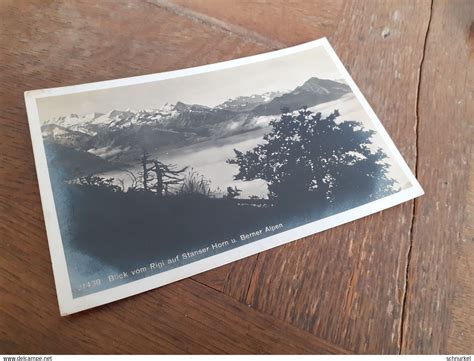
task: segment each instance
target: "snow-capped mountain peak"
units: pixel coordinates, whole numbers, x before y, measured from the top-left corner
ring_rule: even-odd
[[[239,96],[235,98],[231,98],[216,107],[217,109],[221,109],[233,111],[249,111],[253,109],[257,106],[261,104],[269,102],[274,99],[274,98],[283,94],[283,92],[277,91],[272,92],[268,92],[261,94],[255,94],[248,96]]]
[[[348,85],[339,82],[313,77],[294,89],[286,91],[275,91],[258,94],[244,95],[229,99],[214,107],[195,104],[187,104],[179,101],[174,104],[166,103],[151,109],[113,109],[106,113],[74,114],[52,118],[44,122],[42,128],[44,139],[50,142],[92,153],[110,156],[112,150],[117,151],[114,156],[127,149],[139,152],[144,143],[148,149],[155,149],[171,142],[184,141],[192,142],[209,138],[221,138],[258,128],[264,128],[281,114],[283,109],[294,111],[305,106],[310,107],[336,99],[351,91]]]

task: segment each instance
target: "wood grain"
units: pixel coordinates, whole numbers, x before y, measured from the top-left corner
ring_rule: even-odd
[[[206,285],[222,292],[241,302],[245,303],[247,298],[248,291],[253,273],[256,265],[257,256],[255,255],[218,268],[192,277],[195,280]]]
[[[135,354],[152,353],[267,353],[271,352],[285,354],[300,353],[345,353],[347,352],[270,316],[259,313],[223,294],[190,280],[186,280],[161,288],[159,292],[150,292],[115,303],[64,318],[59,317],[57,311],[48,307],[43,295],[32,297],[28,303],[30,307],[35,308],[35,312],[29,312],[29,318],[19,317],[19,312],[26,312],[18,303],[17,295],[8,294],[2,314],[2,325],[9,333],[7,337],[3,334],[0,346],[2,353],[33,353],[37,354],[90,353]],[[24,332],[33,328],[35,332]]]
[[[205,21],[215,22],[224,20],[228,28],[239,27],[235,31],[249,37],[257,39],[267,38],[266,43],[273,44],[277,43],[288,44],[295,44],[313,40],[333,33],[341,20],[342,0],[295,1],[275,0],[252,1],[246,0],[241,1],[225,0],[177,0],[173,1],[161,0],[148,0],[159,5],[173,10],[184,15],[197,17]],[[202,16],[201,14],[211,17],[211,19]]]
[[[473,152],[474,79],[473,74],[473,37],[474,3],[467,1],[434,1],[432,19],[427,39],[422,69],[419,99],[418,146],[418,176],[425,189],[427,196],[416,200],[412,253],[409,269],[407,303],[404,324],[403,353],[439,353],[458,354],[474,352],[474,274],[472,264],[474,257],[474,241],[472,204]]]
[[[259,258],[246,302],[258,309],[282,319],[351,350],[368,353],[374,352],[395,353],[399,351],[401,336],[401,317],[404,299],[407,259],[409,249],[413,204],[406,204],[382,213],[264,253]],[[336,31],[328,36],[331,42],[381,119],[407,161],[414,169],[416,153],[416,101],[419,65],[423,55],[423,46],[430,13],[429,2],[412,3],[407,1],[394,3],[350,2],[337,12],[338,26]],[[240,4],[229,5],[228,17],[241,25],[249,21],[246,15],[254,12],[254,8],[247,9]],[[279,20],[279,28],[289,28],[299,20],[299,13],[304,12],[303,5],[300,12],[295,10]],[[220,9],[205,2],[192,2],[193,8],[210,12],[215,16],[221,16]],[[267,21],[252,24],[252,29],[267,36],[279,36],[278,32],[271,34],[266,31]],[[318,36],[326,35],[316,23],[311,34]],[[264,7],[267,3],[252,6]],[[191,2],[179,2],[191,6]]]
[[[472,151],[474,9],[471,1],[435,1],[432,8],[429,1],[364,2],[360,1],[262,1],[198,0],[100,1],[19,2],[11,0],[0,3],[0,276],[0,353],[249,353],[472,353],[474,344],[473,315],[473,188]],[[416,169],[427,194],[416,203],[410,202],[352,223],[131,298],[65,318],[59,317],[22,93],[26,90],[74,84],[183,68],[254,54],[297,43],[327,36],[412,168]]]

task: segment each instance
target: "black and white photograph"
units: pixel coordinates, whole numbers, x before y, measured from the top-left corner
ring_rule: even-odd
[[[291,48],[232,61],[161,74],[30,92],[25,95],[61,313],[65,315],[145,291],[373,213],[421,195],[423,191],[375,115],[327,42],[323,39]]]

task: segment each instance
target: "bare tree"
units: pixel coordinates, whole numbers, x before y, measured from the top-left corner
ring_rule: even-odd
[[[148,191],[148,185],[150,180],[149,173],[150,169],[147,165],[152,161],[148,159],[150,158],[150,156],[146,150],[143,150],[143,153],[139,160],[140,160],[142,166],[142,170],[141,174],[142,178],[143,188],[146,191],[144,192]]]
[[[185,179],[179,176],[189,167],[185,167],[180,169],[176,169],[176,165],[172,164],[165,164],[157,160],[152,160],[153,166],[149,170],[155,172],[155,191],[158,196],[162,196],[164,191],[167,195],[169,191],[169,187],[180,183]]]

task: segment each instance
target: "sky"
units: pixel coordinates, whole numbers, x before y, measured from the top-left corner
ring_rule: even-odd
[[[327,79],[337,79],[342,77],[323,47],[321,46],[309,50],[286,56],[261,62],[200,74],[142,84],[57,96],[41,98],[37,100],[40,121],[43,122],[53,117],[75,114],[82,115],[88,114],[93,112],[106,113],[112,110],[124,110],[128,108],[138,110],[143,109],[158,108],[167,103],[173,104],[179,101],[184,103],[214,106],[220,104],[230,98],[247,95],[260,94],[271,91],[291,90],[302,84],[311,77],[317,77]]]

